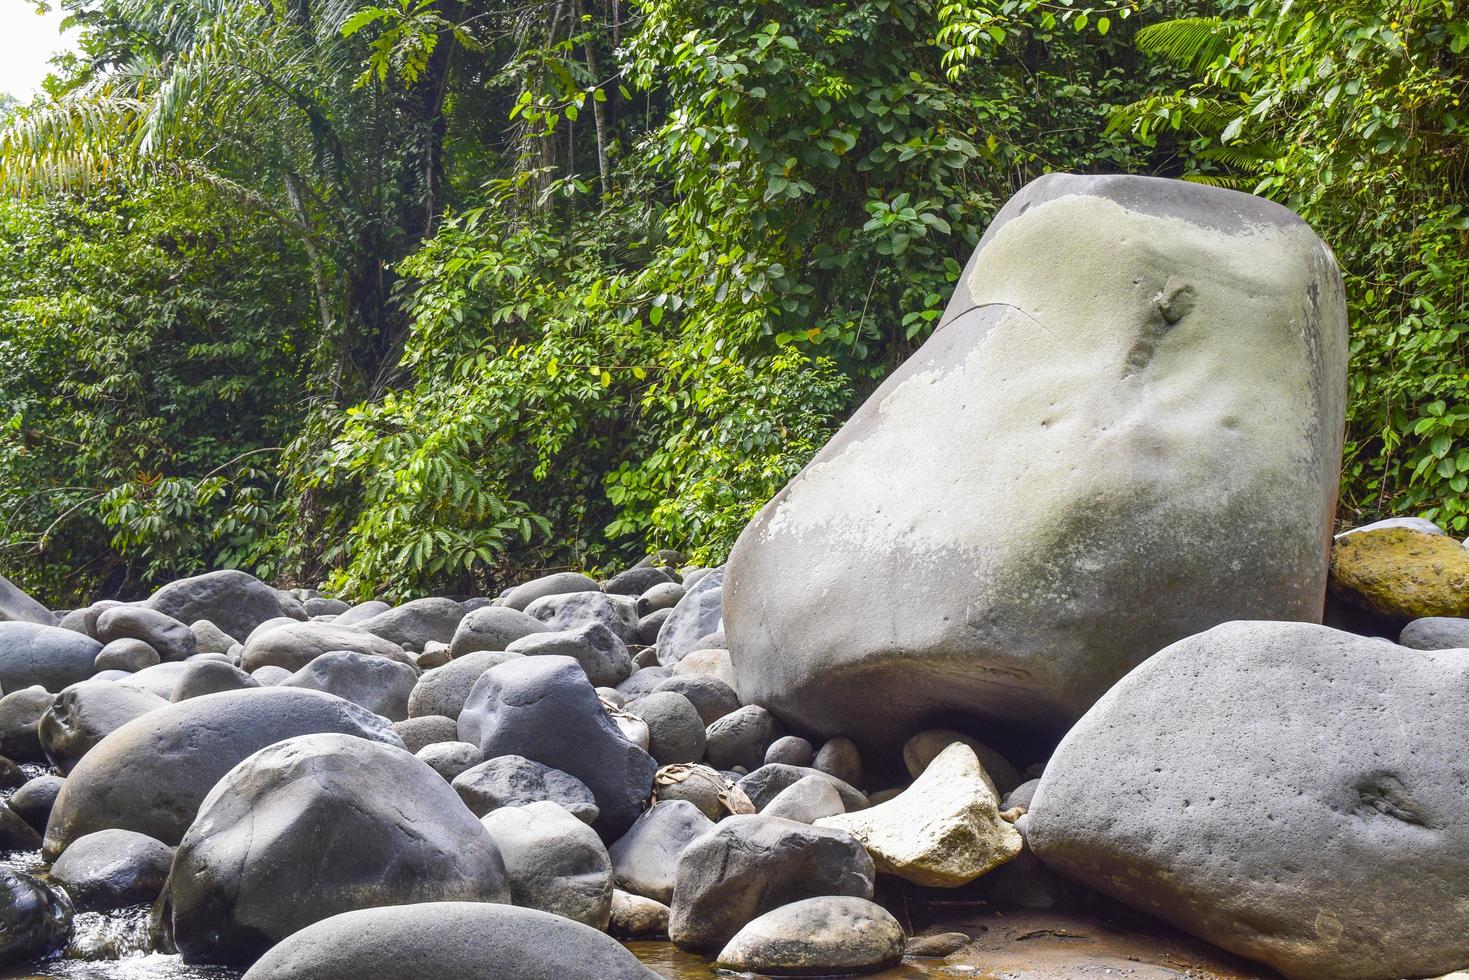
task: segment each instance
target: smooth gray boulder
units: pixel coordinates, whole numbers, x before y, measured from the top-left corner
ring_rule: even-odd
[[[38,684],[6,694],[0,698],[0,755],[18,762],[47,762],[38,731],[40,721],[56,697]]]
[[[554,802],[589,826],[595,821],[599,813],[593,794],[585,784],[573,776],[518,755],[508,754],[483,761],[461,772],[451,780],[452,787],[467,807],[477,816],[482,817],[502,807],[523,807],[541,801]]]
[[[649,728],[649,743],[648,750],[660,767],[677,763],[697,763],[703,758],[706,744],[705,722],[688,698],[674,691],[657,691],[627,705],[626,711],[643,721]]]
[[[505,595],[503,605],[509,609],[523,611],[534,601],[547,596],[560,595],[579,592],[600,592],[600,587],[596,581],[585,575],[573,572],[561,572],[535,579],[517,586]]]
[[[1265,199],[1197,183],[1131,176],[1084,176],[1055,173],[1029,183],[993,218],[931,339],[890,377],[741,534],[728,564],[722,611],[740,692],[795,727],[828,736],[845,734],[888,756],[913,732],[951,717],[978,728],[1055,739],[1131,668],[1174,641],[1235,618],[1321,621],[1344,424],[1347,330],[1343,283],[1332,253],[1294,213]]]
[[[162,658],[152,645],[143,640],[126,637],[105,644],[93,662],[97,672],[113,669],[123,670],[130,673],[139,671],[162,662]]]
[[[63,949],[72,931],[73,905],[62,891],[29,874],[4,868],[0,873],[0,967],[9,967],[44,957]]]
[[[56,625],[56,615],[7,578],[0,574],[0,622],[21,622],[49,626]]]
[[[485,761],[478,747],[467,743],[455,741],[436,743],[424,746],[414,754],[447,781],[451,781],[464,772]]]
[[[112,732],[83,757],[66,781],[46,829],[44,855],[52,860],[79,837],[112,827],[146,834],[171,845],[179,842],[211,788],[239,762],[265,746],[300,735],[333,732],[402,747],[402,742],[385,719],[340,698],[320,692],[274,687],[209,695],[157,708]]]
[[[669,692],[680,694],[694,706],[706,727],[721,718],[738,710],[742,706],[735,691],[722,681],[710,675],[697,674],[667,676],[652,690],[654,694]],[[801,764],[810,761],[808,756]]]
[[[240,641],[226,633],[213,623],[207,620],[196,620],[190,624],[189,629],[194,635],[198,652],[203,653],[227,653]]]
[[[162,891],[173,860],[174,849],[150,836],[113,828],[84,836],[69,846],[54,863],[49,873],[50,879],[63,887],[78,911],[107,911],[133,905],[151,904]]]
[[[341,697],[393,721],[407,719],[409,697],[419,677],[418,671],[412,667],[394,660],[347,651],[324,653],[278,684],[281,688],[301,688],[321,691]]]
[[[317,734],[286,739],[252,754],[226,774],[207,796],[177,850],[158,915],[186,963],[247,964],[291,934],[332,915],[375,906],[444,901],[509,902],[505,871],[497,843],[436,772],[401,748],[342,734]]]
[[[686,585],[686,593],[677,603],[660,628],[657,639],[660,662],[666,666],[674,666],[689,653],[700,648],[698,641],[720,629],[723,615],[722,604],[725,568],[721,567],[711,570],[692,585]]]
[[[433,642],[450,643],[466,611],[462,603],[444,597],[430,597],[411,601],[356,624],[361,629],[415,652],[423,650],[426,644]]]
[[[743,927],[718,954],[717,964],[721,969],[770,977],[799,976],[847,976],[875,972],[893,967],[901,961],[906,943],[904,931],[893,915],[876,903],[855,897],[824,896],[791,903],[766,913]]]
[[[336,915],[294,934],[270,950],[245,975],[244,980],[419,980],[438,978],[465,980],[660,980],[615,939],[583,924],[538,910],[483,903],[441,902],[368,909]]]
[[[522,657],[494,667],[479,678],[458,719],[459,739],[479,746],[488,759],[512,753],[570,774],[590,788],[600,812],[593,826],[605,840],[615,840],[634,822],[651,792],[656,763],[644,750],[626,740],[608,715],[578,662],[564,656]]]
[[[761,705],[750,704],[722,717],[707,727],[707,755],[710,764],[723,770],[739,767],[751,772],[761,766],[769,746],[784,734],[781,724]]]
[[[846,811],[864,810],[868,804],[865,794],[849,784],[829,774],[813,768],[770,762],[741,777],[737,784],[758,811],[762,811],[784,790],[802,780],[813,776],[825,782],[834,789],[842,800]]]
[[[669,914],[666,904],[614,888],[611,916],[608,931],[614,936],[638,939],[653,938],[666,933]]]
[[[503,606],[483,606],[467,613],[458,624],[450,643],[450,656],[457,659],[478,651],[504,651],[513,642],[531,634],[545,632],[549,629],[545,624],[520,610]]]
[[[7,802],[8,807],[39,833],[44,832],[47,820],[64,781],[63,777],[52,774],[43,774],[34,777],[17,789]]]
[[[411,717],[406,720],[392,723],[393,729],[401,738],[406,749],[415,754],[430,745],[458,741],[458,726],[454,719],[442,716],[429,715],[418,717]]]
[[[188,668],[189,664],[182,661],[175,661],[158,664],[135,672],[124,678],[120,678],[115,682],[119,685],[147,692],[168,701],[179,679]]]
[[[630,676],[634,669],[632,659],[623,640],[600,621],[564,630],[548,630],[532,633],[512,641],[506,650],[526,656],[550,655],[571,657],[579,663],[595,687],[615,687]]]
[[[252,636],[245,642],[241,665],[248,673],[266,665],[279,666],[294,672],[305,666],[322,654],[342,650],[382,657],[412,666],[411,656],[398,644],[356,627],[312,621],[283,625]]]
[[[1066,876],[1292,978],[1382,978],[1437,976],[1469,964],[1469,941],[1461,910],[1469,906],[1469,813],[1463,805],[1469,774],[1460,747],[1469,735],[1469,662],[1460,651],[1423,652],[1314,625],[1235,621],[1171,645],[1124,678],[1071,730],[1047,765],[1026,817],[1028,844],[1047,865]]]
[[[53,699],[38,721],[37,734],[46,758],[64,774],[70,773],[81,759],[104,738],[124,725],[152,711],[166,706],[170,702],[145,690],[117,683],[89,680],[69,687]]]
[[[689,844],[678,860],[669,927],[669,938],[681,948],[699,952],[717,952],[745,925],[770,910],[804,899],[827,895],[872,899],[875,874],[874,864],[860,843],[844,831],[824,829],[764,815],[731,816]]]
[[[408,713],[411,718],[434,715],[457,719],[470,693],[480,676],[493,667],[518,658],[522,655],[499,651],[477,651],[454,658],[449,664],[425,671],[419,678],[409,696]]]
[[[1402,630],[1398,642],[1403,646],[1421,650],[1469,649],[1469,619],[1450,617],[1426,617],[1409,622]]]
[[[18,814],[7,805],[0,802],[0,856],[21,852],[35,851],[41,842],[41,835]]]
[[[257,688],[261,685],[254,677],[230,663],[219,660],[192,660],[180,674],[170,695],[170,701],[175,702],[212,694]]]
[[[503,859],[513,905],[554,913],[605,932],[610,922],[614,874],[606,848],[593,829],[554,802],[541,801],[522,806],[500,807],[487,814],[481,821],[498,846]]]
[[[641,594],[638,601],[638,611],[640,616],[645,618],[664,609],[673,610],[688,591],[683,585],[671,580],[651,587]]]
[[[102,644],[88,636],[62,628],[23,622],[0,622],[0,691],[13,692],[37,684],[56,694],[72,683],[88,679],[95,671],[95,659],[102,649]]]
[[[654,587],[659,585],[676,584],[674,577],[663,569],[651,566],[638,566],[616,574],[602,585],[603,592],[613,595],[625,595],[637,597]]]
[[[572,630],[596,624],[603,625],[625,643],[638,643],[638,618],[635,597],[611,596],[598,592],[578,592],[543,597],[532,602],[525,611],[554,631]]]
[[[352,606],[346,611],[337,615],[333,621],[335,625],[343,626],[354,625],[363,622],[393,608],[388,603],[377,600],[370,600]]]
[[[692,803],[684,800],[669,800],[656,803],[641,815],[628,831],[608,848],[617,885],[627,892],[667,904],[672,900],[678,859],[691,842],[714,828],[715,824]]]
[[[119,639],[139,639],[153,647],[164,662],[183,661],[198,652],[196,636],[186,624],[168,615],[143,606],[123,605],[105,610],[98,618],[96,624],[96,636],[102,643],[107,644]]]
[[[207,620],[230,636],[244,638],[263,622],[276,617],[303,618],[304,611],[283,599],[281,593],[248,573],[237,570],[220,570],[175,581],[162,587],[146,601],[146,606],[184,623]]]
[[[761,814],[812,824],[820,819],[845,813],[846,809],[840,794],[830,780],[822,778],[823,774],[815,774],[803,777],[781,791],[760,810]]]

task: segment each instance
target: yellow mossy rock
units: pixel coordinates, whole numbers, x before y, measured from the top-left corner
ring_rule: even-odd
[[[1406,619],[1469,616],[1469,550],[1451,537],[1402,528],[1386,528],[1353,533],[1335,541],[1332,552],[1330,582],[1333,589],[1345,599],[1379,614]]]
[[[879,870],[928,887],[956,887],[975,879],[1020,854],[1024,844],[1018,832],[998,815],[997,803],[978,758],[969,746],[957,741],[940,753],[908,789],[891,799],[863,810],[816,820],[816,826],[845,830],[861,841]]]

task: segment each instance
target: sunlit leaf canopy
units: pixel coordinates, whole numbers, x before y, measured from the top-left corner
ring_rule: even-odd
[[[1024,182],[1050,170],[1156,173],[1262,193],[1296,208],[1334,247],[1345,271],[1354,327],[1343,521],[1419,513],[1460,534],[1469,529],[1469,395],[1462,118],[1469,22],[1453,2],[1092,3],[1019,1],[802,3],[681,0],[332,0],[67,0],[81,47],[30,105],[10,112],[0,142],[0,244],[8,270],[0,285],[0,570],[55,603],[138,592],[161,579],[228,564],[354,598],[492,590],[533,570],[614,567],[659,546],[718,562],[750,516],[807,461],[858,402],[930,335],[962,265],[999,204]]]

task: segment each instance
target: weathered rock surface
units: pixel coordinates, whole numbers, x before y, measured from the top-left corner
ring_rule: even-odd
[[[614,939],[585,925],[537,910],[481,903],[441,902],[361,910],[332,917],[294,934],[267,953],[245,976],[245,980],[417,980],[428,978],[473,980],[660,980]]]
[[[209,659],[189,661],[181,672],[170,695],[170,701],[177,702],[212,694],[258,688],[259,683],[253,676],[227,662]]]
[[[548,626],[518,609],[501,606],[485,606],[467,613],[459,623],[450,644],[450,655],[456,659],[478,651],[505,651],[510,643],[532,634],[547,631]]]
[[[1403,628],[1398,641],[1402,646],[1423,650],[1456,649],[1469,649],[1469,618],[1427,617],[1412,621]]]
[[[784,734],[781,724],[762,705],[750,704],[720,718],[706,729],[706,751],[710,764],[721,769],[731,769],[738,766],[748,771],[761,767],[769,745]]]
[[[561,572],[535,579],[517,586],[506,595],[503,604],[506,608],[523,611],[533,602],[543,597],[582,592],[600,592],[600,587],[596,581],[585,575],[573,572]]]
[[[45,856],[51,860],[84,835],[111,828],[136,831],[174,845],[182,838],[210,789],[238,763],[261,748],[298,735],[335,732],[399,746],[403,744],[386,720],[340,698],[318,692],[277,687],[209,695],[162,707],[129,722],[106,737],[81,759],[66,781],[46,830]]]
[[[451,781],[464,772],[485,761],[478,747],[468,743],[453,741],[436,743],[424,746],[414,754],[447,781]]]
[[[72,929],[73,907],[65,894],[29,874],[11,870],[0,870],[0,966],[10,966],[47,955],[63,948]]]
[[[34,685],[4,695],[0,700],[0,755],[21,762],[47,762],[39,734],[39,723],[54,701],[54,696],[43,687]]]
[[[460,740],[478,745],[488,759],[513,753],[573,775],[591,790],[600,812],[593,826],[605,840],[615,840],[634,822],[651,791],[656,765],[648,754],[625,739],[607,714],[580,665],[570,658],[553,656],[522,657],[494,667],[478,679],[458,720]]]
[[[853,975],[874,972],[895,966],[903,956],[905,937],[899,922],[881,906],[861,898],[828,896],[803,900],[769,911],[742,928],[721,951],[716,962],[720,968],[772,977]]]
[[[594,622],[583,626],[562,630],[547,629],[528,634],[511,642],[505,649],[525,656],[550,655],[571,657],[580,664],[594,686],[614,687],[633,674],[633,664],[625,642],[602,622]]]
[[[48,626],[56,625],[56,617],[52,612],[4,576],[0,574],[0,622],[22,622]]]
[[[985,780],[998,797],[1021,783],[1023,777],[1008,760],[995,749],[961,733],[943,729],[930,729],[914,735],[903,746],[903,761],[909,776],[916,779],[941,752],[955,742],[961,742],[969,747],[979,759]]]
[[[509,902],[504,867],[496,842],[435,772],[401,748],[338,733],[295,737],[259,750],[230,771],[210,792],[178,848],[159,914],[186,962],[246,964],[294,932],[335,914],[376,906],[439,901]]]
[[[568,774],[523,757],[511,754],[487,760],[462,772],[452,780],[452,786],[466,806],[477,816],[482,817],[501,807],[524,807],[537,802],[548,801],[556,803],[578,819],[589,825],[595,821],[599,811],[591,791],[583,782]]]
[[[419,679],[419,671],[403,663],[385,658],[346,651],[339,651],[321,655],[283,681],[277,686],[317,690],[336,695],[393,721],[407,719],[409,697]]]
[[[722,619],[722,602],[725,568],[718,568],[701,577],[696,584],[689,586],[659,630],[657,645],[661,664],[674,666],[689,653],[699,648],[696,642],[719,629]]]
[[[444,716],[426,715],[393,723],[393,730],[401,739],[406,749],[415,754],[430,745],[458,741],[458,728],[456,720]]]
[[[329,652],[346,651],[381,657],[412,665],[410,655],[399,645],[356,627],[313,621],[286,624],[252,636],[245,642],[241,666],[248,672],[269,665],[279,666],[294,672],[305,666],[322,654]]]
[[[500,807],[487,814],[482,821],[497,844],[504,861],[513,905],[549,912],[605,931],[610,921],[613,887],[613,871],[606,847],[590,827],[554,802],[542,801],[520,806]]]
[[[88,679],[95,671],[95,660],[103,645],[88,636],[57,627],[24,622],[0,622],[0,690],[10,693],[36,684],[56,694],[70,684]]]
[[[426,671],[421,675],[409,696],[408,707],[409,717],[439,715],[457,719],[470,692],[481,675],[493,667],[522,655],[500,651],[478,651],[455,657],[449,664]]]
[[[695,763],[703,758],[706,745],[705,722],[689,699],[674,691],[656,691],[628,705],[627,711],[642,720],[649,728],[649,752],[660,766],[678,763]]]
[[[264,621],[279,617],[302,618],[297,609],[283,601],[281,593],[245,572],[236,570],[222,570],[176,581],[162,587],[147,600],[146,606],[184,623],[207,620],[229,635],[243,639]]]
[[[64,780],[59,776],[52,774],[42,774],[29,780],[15,791],[8,801],[8,806],[38,833],[43,833],[50,813]]]
[[[804,777],[782,790],[760,810],[761,814],[812,824],[822,818],[843,814],[846,809],[841,796],[831,782],[820,775],[814,774]]]
[[[98,671],[113,669],[119,669],[129,672],[135,672],[160,663],[162,659],[157,651],[148,642],[135,638],[120,638],[104,645],[93,663]]]
[[[409,650],[421,651],[428,642],[449,643],[454,637],[457,629],[466,612],[462,603],[444,597],[429,597],[411,601],[356,624],[358,628],[371,633]]]
[[[635,599],[623,596],[609,596],[598,591],[546,596],[533,601],[525,610],[529,615],[545,624],[551,631],[566,631],[597,624],[604,626],[625,643],[633,643],[638,641],[638,619]]]
[[[1291,211],[1257,197],[1198,184],[1143,177],[1050,174],[1027,185],[997,214],[971,259],[937,330],[743,532],[728,563],[723,616],[741,695],[795,726],[890,751],[909,734],[950,715],[1002,730],[1058,736],[1128,670],[1167,644],[1224,621],[1250,617],[1320,621],[1343,428],[1347,331],[1342,281],[1329,249]]]
[[[618,889],[614,889],[608,932],[615,936],[631,938],[648,938],[666,934],[670,911],[665,904]]]
[[[105,911],[132,905],[153,903],[162,890],[172,863],[174,849],[146,835],[123,830],[111,829],[83,836],[70,845],[55,862],[50,871],[51,880],[63,886],[78,911]]]
[[[786,789],[805,778],[814,777],[830,785],[841,799],[846,810],[853,811],[865,809],[868,804],[866,797],[860,790],[829,774],[813,768],[777,763],[770,763],[762,766],[741,778],[738,783],[739,788],[757,809],[762,810]]]
[[[1020,854],[1024,842],[1014,827],[998,817],[998,800],[985,779],[976,754],[963,743],[954,743],[938,755],[911,786],[896,797],[858,812],[822,818],[816,826],[844,829],[863,843],[879,871],[895,875],[916,884],[933,887],[953,887],[967,883]]]
[[[163,661],[183,661],[197,652],[197,639],[186,624],[168,615],[144,606],[120,605],[105,610],[98,618],[96,624],[97,639],[106,644],[119,639],[139,639],[153,647]]]
[[[844,831],[816,827],[760,815],[732,816],[688,845],[678,862],[669,928],[670,939],[681,948],[705,952],[719,951],[746,923],[775,908],[807,898],[830,895],[872,898],[875,870],[862,845]]]
[[[1445,535],[1427,533],[1409,528],[1398,527],[1359,531],[1337,539],[1331,552],[1331,584],[1334,591],[1345,599],[1372,612],[1400,620],[1430,617],[1469,617],[1469,550]]]
[[[617,885],[628,892],[667,904],[672,900],[678,858],[692,841],[714,828],[715,824],[692,803],[680,799],[657,802],[641,815],[628,831],[608,849]]]
[[[1421,652],[1304,623],[1243,622],[1226,624],[1168,647],[1124,679],[1070,732],[1046,767],[1028,815],[1027,841],[1043,861],[1069,877],[1241,955],[1261,961],[1294,978],[1374,978],[1439,975],[1469,962],[1462,909],[1469,905],[1469,815],[1462,803],[1469,770],[1461,751],[1469,710],[1469,664],[1460,651]]]

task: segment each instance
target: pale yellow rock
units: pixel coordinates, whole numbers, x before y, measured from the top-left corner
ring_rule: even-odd
[[[999,816],[997,802],[973,749],[957,741],[941,752],[907,790],[888,801],[860,811],[819,819],[815,825],[845,830],[861,840],[879,870],[923,886],[955,887],[973,880],[1020,854],[1023,844],[1021,836]]]
[[[673,667],[673,676],[680,676],[688,674],[704,674],[715,677],[735,689],[735,674],[730,653],[726,650],[710,650],[691,651]]]

